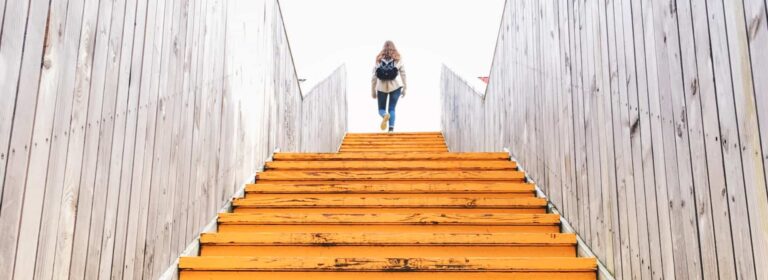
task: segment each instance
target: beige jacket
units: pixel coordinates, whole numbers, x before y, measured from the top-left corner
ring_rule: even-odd
[[[376,97],[377,91],[389,93],[394,91],[401,87],[402,87],[402,94],[405,95],[405,91],[407,87],[406,78],[406,72],[402,61],[397,61],[396,66],[398,69],[398,77],[393,80],[388,81],[384,81],[380,80],[376,77],[376,69],[378,68],[378,64],[373,68],[372,83],[372,96]]]

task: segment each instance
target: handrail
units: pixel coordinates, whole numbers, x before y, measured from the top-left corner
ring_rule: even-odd
[[[334,76],[340,71],[346,71],[346,64],[342,63],[334,69],[331,73],[327,75],[321,80],[312,86],[312,88],[307,91],[306,95],[302,94],[302,101],[307,98],[313,95],[313,94],[317,88],[329,80]],[[300,88],[299,86],[301,93],[301,85]]]
[[[494,67],[496,63],[496,56],[498,55],[500,38],[503,31],[504,22],[505,18],[502,16],[499,20],[499,27],[498,29],[496,43],[494,47],[493,57],[492,57],[490,70],[489,74],[493,72]],[[484,104],[488,92],[488,89],[493,81],[493,80],[489,79],[488,83],[485,88],[482,92],[475,92],[482,97],[481,98]],[[467,80],[464,76],[459,74],[454,70],[444,64],[443,63],[443,67],[448,69],[458,77],[462,79],[466,84]],[[507,6],[509,0],[505,0],[503,8]],[[468,85],[472,85],[468,83]]]
[[[443,69],[449,72],[454,75],[468,86],[473,89],[473,93],[477,94],[483,101],[487,92],[487,85],[484,85],[482,81],[470,82],[472,79],[467,78],[467,75],[462,74],[450,67],[445,64],[442,64]]]

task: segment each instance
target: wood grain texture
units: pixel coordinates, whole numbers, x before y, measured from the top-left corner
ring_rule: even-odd
[[[301,154],[295,153],[277,153],[273,156],[275,161],[290,160],[311,160],[315,161],[320,160],[370,160],[374,161],[389,160],[505,160],[509,158],[509,155],[505,153],[456,153],[434,152],[411,152],[407,153],[397,152],[369,152],[367,153],[305,153]]]
[[[155,3],[142,0],[100,1],[96,0],[0,1],[0,54],[2,58],[0,116],[0,226],[9,232],[0,236],[0,270],[5,277],[24,279],[127,279],[159,277],[237,189],[257,171],[276,148],[288,152],[335,152],[346,132],[346,68],[340,67],[311,92],[301,93],[277,1],[234,1],[186,0]],[[295,124],[293,130],[277,130],[287,118]],[[241,46],[258,46],[258,52]]]
[[[473,271],[590,271],[596,267],[596,259],[584,258],[476,258],[452,259],[410,259],[406,258],[396,259],[337,258],[274,258],[220,257],[197,257],[195,258],[181,258],[179,264],[181,269],[186,270],[256,270],[279,271],[373,271],[446,271],[454,270]]]
[[[247,185],[245,190],[247,194],[274,193],[286,194],[293,193],[303,194],[310,193],[393,193],[397,194],[404,193],[471,193],[475,194],[490,193],[517,193],[533,195],[535,189],[534,185],[526,183],[477,183],[455,182],[434,182],[412,183],[405,184],[401,183],[388,183],[378,184],[362,182],[342,184],[332,183],[310,184],[271,184],[265,183],[251,184]]]
[[[542,208],[546,206],[546,200],[539,198],[507,198],[485,197],[478,198],[444,197],[437,195],[430,197],[382,197],[358,195],[347,195],[335,197],[316,197],[310,196],[302,197],[289,197],[261,195],[256,197],[233,200],[233,206],[240,207],[252,207],[275,208],[287,207],[296,208],[304,207],[351,208],[464,208]]]
[[[449,215],[435,214],[402,214],[398,213],[388,214],[333,214],[329,215],[319,214],[283,214],[233,213],[221,213],[218,220],[220,224],[239,224],[243,225],[266,224],[359,224],[418,225],[451,224],[474,225],[559,225],[559,216],[552,214],[496,214],[492,213],[476,214],[453,214]]]
[[[358,181],[365,180],[374,181],[381,180],[404,181],[439,181],[443,180],[448,181],[461,180],[470,181],[474,180],[481,181],[521,181],[525,179],[525,173],[517,171],[413,171],[381,171],[377,170],[349,171],[267,171],[257,173],[257,182],[284,181],[316,181],[320,180],[341,181]]]
[[[200,280],[204,279],[208,280],[215,279],[267,279],[271,280],[294,279],[343,280],[365,279],[384,280],[390,279],[394,276],[392,272],[342,272],[338,273],[316,272],[248,272],[223,271],[180,271],[180,278],[185,279]],[[595,279],[594,272],[561,272],[441,272],[419,273],[410,275],[408,279],[438,280],[461,280],[469,278],[479,278],[493,280],[508,279],[555,280],[586,280]]]
[[[265,165],[265,169],[270,170],[514,170],[518,167],[514,162],[504,161],[426,161],[410,160],[408,161],[281,161],[269,162]]]
[[[765,269],[756,264],[766,257],[765,232],[766,187],[764,105],[763,83],[766,39],[766,2],[757,0],[737,1],[678,1],[671,3],[648,1],[550,1],[508,0],[504,11],[490,81],[484,94],[468,86],[466,80],[445,66],[442,73],[443,131],[451,152],[501,151],[505,147],[571,223],[596,254],[617,277],[629,279],[716,278],[765,279]],[[468,133],[465,127],[483,127]]]
[[[261,257],[311,257],[334,256],[349,256],[381,258],[406,255],[413,258],[446,257],[454,257],[460,255],[480,255],[488,257],[573,257],[577,255],[574,245],[523,244],[471,245],[452,244],[434,245],[427,243],[420,244],[418,243],[387,245],[373,243],[352,245],[334,244],[303,245],[299,244],[293,245],[289,244],[283,245],[249,245],[236,243],[231,245],[203,244],[200,250],[200,256],[238,256]]]
[[[464,234],[430,233],[395,234],[381,233],[332,233],[296,233],[288,234],[266,233],[213,233],[201,235],[200,242],[205,245],[277,245],[364,245],[407,245],[411,244],[426,245],[501,245],[505,244],[524,245],[573,245],[577,242],[575,234],[512,233]]]

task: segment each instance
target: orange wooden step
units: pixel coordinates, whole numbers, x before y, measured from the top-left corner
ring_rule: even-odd
[[[288,171],[268,170],[257,174],[257,179],[267,181],[271,180],[294,181],[316,181],[320,180],[337,181],[353,181],[368,180],[375,181],[379,180],[388,181],[472,181],[521,181],[525,180],[525,173],[517,171],[428,171],[350,171]]]
[[[341,147],[339,151],[341,153],[349,153],[372,152],[450,152],[447,148],[442,147],[438,148],[424,147],[415,147],[411,148],[407,147],[401,148],[378,148],[374,147],[364,148],[345,148]]]
[[[421,207],[415,208],[409,208],[405,207],[397,208],[374,208],[370,207],[364,208],[358,208],[348,207],[344,208],[332,207],[313,207],[309,208],[305,207],[268,208],[250,207],[245,206],[243,207],[233,207],[233,213],[269,213],[280,214],[295,213],[300,214],[302,213],[307,214],[311,213],[316,214],[388,214],[392,213],[407,214],[415,213],[430,214],[463,214],[476,213],[481,214],[488,213],[490,209],[484,208],[425,208]],[[532,208],[497,208],[493,209],[493,213],[528,214],[543,214],[547,213],[546,208],[530,207]]]
[[[350,151],[364,151],[368,150],[379,151],[386,151],[393,150],[391,151],[410,150],[422,150],[431,151],[433,150],[443,152],[448,152],[448,147],[444,145],[341,145],[339,152]]]
[[[354,138],[403,138],[410,139],[424,137],[439,138],[443,138],[442,133],[428,132],[403,132],[399,133],[348,133],[345,135],[345,139]]]
[[[255,184],[248,184],[245,189],[246,194],[284,194],[307,193],[315,193],[319,194],[326,193],[330,194],[335,193],[339,194],[346,193],[381,193],[404,194],[429,194],[433,193],[482,194],[492,193],[497,194],[507,193],[512,194],[519,194],[530,196],[535,194],[535,185],[528,183],[501,183],[439,182],[397,183],[390,182],[377,184],[365,182],[339,183],[333,182],[316,184],[310,183],[282,184],[266,183],[260,182]]]
[[[405,197],[397,198],[360,195],[340,195],[329,197],[306,196],[302,197],[288,197],[269,195],[263,195],[245,199],[236,199],[232,202],[234,207],[269,208],[298,208],[302,207],[309,208],[315,207],[334,208],[482,208],[486,209],[503,208],[507,209],[514,208],[545,208],[547,204],[546,199],[533,197],[519,198],[504,198],[490,197],[474,198],[433,196],[425,198],[421,197]]]
[[[446,146],[445,142],[439,139],[415,140],[416,141],[410,140],[384,141],[368,140],[361,140],[353,139],[351,140],[343,141],[341,146],[350,145],[354,145],[363,146],[367,145],[376,146]]]
[[[514,225],[492,225],[494,226],[479,224],[423,224],[413,223],[411,224],[326,224],[321,226],[322,231],[345,232],[369,232],[394,233],[414,233],[418,232],[433,233],[483,233],[506,232],[545,233],[556,233],[560,232],[559,224]],[[318,231],[318,225],[310,224],[292,224],[288,223],[278,224],[244,224],[220,223],[218,226],[218,232],[278,232],[285,233]],[[442,215],[450,215],[450,213],[439,213]],[[337,214],[331,213],[331,215],[339,215]],[[358,215],[361,213],[352,213]]]
[[[218,219],[219,224],[296,224],[329,225],[353,224],[366,225],[437,225],[441,224],[450,225],[482,225],[486,226],[505,225],[559,225],[559,215],[553,214],[507,214],[503,213],[463,214],[424,214],[420,213],[398,214],[272,214],[250,213],[246,214],[232,213],[220,213]]]
[[[268,232],[250,233],[233,232],[225,233],[202,234],[200,242],[202,256],[326,256],[352,255],[359,257],[383,257],[405,255],[412,257],[465,256],[476,256],[495,257],[514,256],[518,257],[529,256],[576,257],[576,239],[575,234],[527,233],[358,233],[317,232],[307,233],[272,233]]]
[[[344,141],[385,141],[389,142],[404,141],[425,141],[429,140],[434,141],[445,141],[445,138],[443,136],[429,135],[408,136],[388,135],[366,136],[355,136],[349,135],[342,140]]]
[[[371,246],[380,245],[385,246],[420,245],[490,245],[501,246],[513,244],[520,245],[576,245],[576,235],[572,233],[477,233],[470,234],[464,233],[420,233],[400,234],[371,232],[365,233],[312,232],[284,234],[280,233],[260,232],[258,233],[203,233],[200,240],[201,244],[212,245],[278,245],[295,246],[299,245],[306,246],[318,245],[327,246]]]
[[[488,161],[451,161],[417,160],[402,160],[400,161],[275,161],[266,163],[266,169],[271,170],[515,170],[517,166],[516,162],[496,160]]]
[[[410,152],[406,153],[400,152],[369,152],[367,153],[348,153],[344,154],[338,153],[276,153],[273,157],[274,161],[289,160],[313,160],[317,161],[332,160],[367,160],[372,161],[395,160],[437,160],[441,161],[472,160],[508,160],[510,156],[506,153],[459,153],[437,152]]]
[[[436,144],[446,145],[445,139],[435,138],[411,139],[388,139],[390,140],[382,139],[356,139],[346,139],[342,141],[342,145],[349,144],[377,144],[381,145],[396,144],[411,144],[415,145],[422,144],[426,144],[430,145],[433,144],[438,145]]]
[[[392,233],[430,232],[473,233],[512,232],[541,232],[552,233],[559,232],[559,215],[551,214],[518,214],[502,213],[489,210],[484,213],[436,213],[424,212],[396,213],[345,213],[341,214],[327,213],[220,213],[218,220],[218,232],[316,232],[320,231],[339,232],[369,232]]]
[[[336,273],[305,271],[299,272],[266,272],[244,271],[227,271],[183,270],[179,273],[180,279],[189,280],[246,279],[275,280],[305,279],[320,280],[357,280],[361,279],[372,280],[412,279],[427,280],[465,280],[469,279],[500,280],[518,279],[531,280],[596,280],[596,273],[591,271],[579,271],[573,272],[569,271],[549,272],[466,272],[462,271],[446,272],[412,273],[404,271],[370,272],[348,272]]]
[[[184,270],[238,270],[261,271],[426,271],[455,271],[460,269],[464,271],[493,272],[532,271],[596,271],[596,259],[592,258],[491,258],[476,257],[456,258],[383,258],[307,257],[278,258],[270,257],[255,258],[250,257],[181,257],[179,261],[179,267]]]
[[[250,245],[234,244],[233,246],[225,245],[201,245],[200,256],[240,256],[263,257],[312,257],[337,256],[374,257],[407,256],[412,257],[444,257],[467,256],[502,257],[576,257],[576,246],[530,245],[518,245],[514,244],[502,245],[435,245],[423,244],[390,246],[392,245],[373,245],[369,246],[349,245]]]

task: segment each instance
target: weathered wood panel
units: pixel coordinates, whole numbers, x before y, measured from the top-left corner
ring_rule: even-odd
[[[768,196],[766,192],[766,93],[766,2],[757,0],[731,1],[675,1],[671,2],[614,0],[507,0],[486,92],[477,92],[466,80],[445,66],[442,71],[443,131],[451,151],[500,151],[506,147],[615,276],[622,279],[765,279],[768,236]]]
[[[156,2],[140,0],[34,0],[30,1],[0,1],[0,62],[0,227],[6,232],[0,236],[0,279],[115,279],[158,278],[227,201],[258,171],[275,150],[337,152],[346,131],[346,72],[341,66],[313,90],[301,93],[278,4],[275,0],[245,1],[185,0]]]

